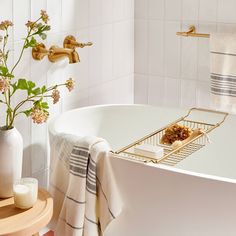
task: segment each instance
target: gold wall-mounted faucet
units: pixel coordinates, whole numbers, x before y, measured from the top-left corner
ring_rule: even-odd
[[[48,51],[45,46],[45,45],[41,43],[32,49],[32,57],[36,60],[41,60],[46,56],[48,56],[49,61],[53,62],[53,63],[68,57],[70,64],[79,62],[80,60],[79,55],[75,49],[78,47],[82,48],[88,46],[92,46],[92,42],[84,43],[78,43],[75,38],[74,36],[70,35],[64,39],[63,48],[56,46],[55,45],[50,47]]]
[[[52,46],[49,50],[50,52],[48,56],[48,59],[52,62],[56,62],[63,59],[67,57],[69,59],[69,63],[71,64],[76,63],[80,61],[78,53],[73,49],[63,48],[58,47],[56,46]]]

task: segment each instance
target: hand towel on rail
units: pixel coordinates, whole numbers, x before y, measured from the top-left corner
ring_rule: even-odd
[[[54,206],[53,227],[57,235],[68,236],[72,235],[81,236],[95,236],[102,235],[109,223],[119,215],[122,209],[122,205],[109,160],[109,147],[106,141],[102,139],[94,137],[86,137],[80,138],[70,135],[64,135],[56,138],[51,149],[51,165],[50,170],[51,174],[50,179],[50,191],[54,199]]]
[[[236,34],[211,34],[210,41],[211,66],[211,95],[212,105],[214,109],[220,110],[227,111],[231,113],[236,113]]]

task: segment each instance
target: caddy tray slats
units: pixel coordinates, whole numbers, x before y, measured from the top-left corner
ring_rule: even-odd
[[[127,146],[122,148],[114,153],[119,155],[121,157],[143,162],[152,162],[158,164],[162,164],[170,166],[174,166],[192,154],[204,147],[208,142],[208,138],[207,134],[222,124],[225,120],[228,114],[229,113],[212,110],[199,108],[191,108],[185,116],[180,118],[175,121],[156,131],[134,142]],[[168,145],[164,145],[160,143],[161,139],[165,132],[165,129],[173,124],[177,124],[186,126],[194,130],[199,128],[204,131],[204,132],[180,147],[174,150]],[[149,144],[155,146],[160,146],[164,148],[164,156],[160,159],[156,159],[134,153],[134,147],[141,144]],[[210,113],[221,116],[222,119],[218,122],[214,123],[204,121],[189,119],[193,112]]]

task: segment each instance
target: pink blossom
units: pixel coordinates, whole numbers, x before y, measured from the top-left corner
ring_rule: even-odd
[[[60,97],[60,91],[56,89],[54,89],[51,96],[52,96],[53,100],[53,104],[55,104],[59,101]]]
[[[11,21],[7,20],[6,21],[2,21],[0,24],[0,30],[6,30],[9,26],[13,26],[13,23]]]
[[[41,17],[44,23],[47,24],[49,20],[49,17],[45,10],[41,10]]]
[[[6,92],[7,91],[9,87],[9,83],[8,80],[1,78],[0,79],[0,92]]]
[[[75,83],[73,79],[71,78],[69,78],[66,82],[65,84],[67,88],[69,91],[69,92],[73,90],[75,86]]]
[[[25,25],[32,30],[36,31],[38,26],[38,24],[34,22],[30,21],[28,21]]]
[[[32,110],[32,111],[30,115],[34,123],[41,124],[47,121],[49,114],[48,112],[42,109],[35,107]]]

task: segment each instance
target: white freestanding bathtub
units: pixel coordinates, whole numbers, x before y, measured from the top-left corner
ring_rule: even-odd
[[[111,224],[106,232],[105,236],[213,236],[236,236],[236,230],[236,116],[230,115],[222,125],[210,133],[211,143],[181,162],[173,168],[151,164],[144,164],[111,156],[111,162],[124,204],[124,209],[121,215]],[[67,133],[81,136],[86,135],[93,135],[105,138],[114,150],[118,149],[153,131],[158,129],[186,114],[187,110],[174,109],[141,105],[106,105],[82,108],[69,111],[51,121],[49,127],[50,139],[61,133]]]

